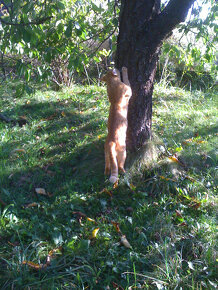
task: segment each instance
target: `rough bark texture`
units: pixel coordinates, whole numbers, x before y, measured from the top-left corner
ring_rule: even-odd
[[[160,0],[121,0],[121,8],[119,22],[119,34],[117,44],[116,62],[115,65],[119,70],[124,66],[128,67],[128,72],[133,94],[129,104],[128,118],[127,147],[130,151],[135,151],[143,146],[151,136],[152,104],[153,85],[162,42],[171,32],[176,25],[184,20],[187,13],[192,4],[196,0],[171,0],[163,11],[160,13]]]

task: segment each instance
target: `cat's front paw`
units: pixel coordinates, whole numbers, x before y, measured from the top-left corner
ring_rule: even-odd
[[[128,71],[127,67],[122,67],[122,73],[127,73],[127,69]]]

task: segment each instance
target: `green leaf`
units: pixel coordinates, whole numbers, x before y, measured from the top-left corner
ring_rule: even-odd
[[[78,248],[79,246],[79,250],[81,250],[83,252],[88,250],[90,245],[90,240],[81,240],[79,243]]]
[[[72,35],[72,20],[70,20],[67,26],[67,28],[65,32],[66,37],[71,37]]]
[[[62,1],[58,1],[57,4],[58,9],[63,10],[65,9],[65,6],[63,2]]]
[[[28,30],[24,29],[23,30],[23,38],[25,42],[29,43],[31,40],[31,34]]]

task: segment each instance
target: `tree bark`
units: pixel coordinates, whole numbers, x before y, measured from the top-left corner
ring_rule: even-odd
[[[151,128],[152,120],[152,99],[154,80],[160,52],[163,40],[167,38],[177,24],[185,20],[186,15],[189,9],[195,0],[171,0],[161,13],[160,10],[160,0],[121,0],[121,7],[119,21],[119,33],[117,43],[117,49],[115,62],[115,66],[120,70],[125,65],[128,69],[128,74],[133,94],[130,100],[128,114],[127,147],[130,151],[135,151],[143,146],[152,136]]]

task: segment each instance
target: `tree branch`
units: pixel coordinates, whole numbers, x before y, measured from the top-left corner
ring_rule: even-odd
[[[196,0],[171,0],[164,9],[154,20],[151,25],[152,31],[158,31],[158,37],[161,40],[165,39],[178,24],[184,21],[186,17],[188,12],[192,5]]]
[[[92,56],[96,55],[95,54],[99,49],[105,41],[106,41],[116,32],[117,28],[116,26],[113,31],[105,38],[104,39],[104,40],[100,42],[100,43],[94,51],[90,54],[89,53],[89,57]]]
[[[52,17],[47,17],[36,19],[38,20],[28,22],[26,23],[22,22],[18,23],[12,22],[8,22],[3,19],[2,18],[1,16],[0,18],[0,22],[1,22],[6,25],[17,26],[23,26],[34,25],[38,25],[42,24],[48,20],[49,20],[53,17],[51,16]]]

